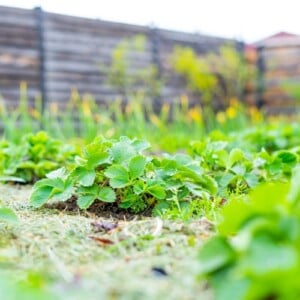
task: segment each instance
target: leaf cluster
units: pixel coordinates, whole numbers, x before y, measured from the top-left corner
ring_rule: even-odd
[[[47,133],[43,131],[41,131],[35,134],[29,134],[25,135],[20,143],[16,144],[3,140],[0,143],[0,181],[7,181],[31,183],[41,178],[44,178],[47,173],[58,168],[62,164],[71,163],[74,159],[76,151],[72,145],[68,144],[64,144],[59,140],[49,137]]]
[[[157,211],[168,208],[173,203],[188,202],[195,198],[206,199],[217,193],[217,184],[211,176],[205,174],[198,161],[186,154],[166,155],[153,157],[144,153],[150,146],[146,141],[122,137],[118,140],[110,140],[100,137],[85,147],[82,154],[76,157],[74,166],[70,169],[62,168],[48,174],[46,178],[39,181],[34,185],[31,200],[32,205],[39,207],[51,200],[65,201],[75,196],[78,206],[82,209],[87,209],[96,201],[115,203],[118,207],[136,212],[140,212],[150,209]]]
[[[295,171],[290,183],[267,183],[256,188],[247,196],[232,198],[230,202],[224,206],[219,214],[218,229],[218,234],[206,242],[200,251],[199,255],[201,270],[201,275],[205,275],[211,284],[215,292],[216,299],[299,299],[300,293],[299,285],[300,281],[299,271],[300,263],[300,191],[299,187],[300,171],[299,166]]]

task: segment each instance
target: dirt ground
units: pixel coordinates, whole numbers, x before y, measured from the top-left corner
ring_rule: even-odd
[[[204,282],[200,282],[195,279],[198,271],[197,256],[198,249],[203,240],[211,234],[211,224],[205,219],[186,223],[163,220],[157,218],[141,217],[128,220],[125,215],[122,219],[117,219],[113,216],[100,217],[90,212],[52,208],[33,209],[28,202],[31,190],[31,186],[0,185],[0,198],[2,203],[14,209],[19,217],[20,221],[17,225],[7,225],[0,222],[0,267],[8,273],[13,273],[17,278],[21,278],[29,272],[35,272],[43,275],[47,283],[47,288],[57,295],[56,299],[188,299],[212,299],[211,293]]]

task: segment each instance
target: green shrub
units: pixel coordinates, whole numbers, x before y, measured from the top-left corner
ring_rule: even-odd
[[[201,249],[199,254],[201,275],[206,277],[215,291],[215,299],[287,299],[300,299],[300,278],[299,274],[300,260],[300,193],[299,189],[300,169],[297,168],[290,183],[268,183],[253,190],[249,196],[235,197],[221,210],[217,227],[218,234],[207,241]]]
[[[198,162],[194,160],[189,156],[184,154],[168,155],[162,155],[162,157],[153,157],[142,152],[150,147],[147,142],[135,139],[131,140],[126,137],[121,137],[118,141],[108,140],[100,137],[86,147],[81,155],[76,157],[74,167],[69,170],[65,167],[48,174],[46,179],[42,179],[34,185],[31,202],[35,207],[39,207],[51,199],[62,201],[69,200],[72,195],[76,197],[78,206],[83,209],[87,209],[96,201],[115,203],[119,208],[128,209],[134,212],[139,212],[151,208],[158,211],[169,207],[171,203],[177,203],[191,200],[196,198],[207,199],[218,191],[216,183],[209,175],[204,173]]]
[[[46,174],[51,171],[58,168],[62,164],[70,163],[74,160],[75,152],[76,154],[75,148],[71,145],[66,144],[56,139],[50,138],[47,133],[42,131],[35,134],[27,134],[18,145],[3,140],[0,144],[0,181],[31,182],[33,182],[41,178],[45,177]]]

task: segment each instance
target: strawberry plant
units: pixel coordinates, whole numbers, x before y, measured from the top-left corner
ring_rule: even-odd
[[[220,196],[225,196],[229,193],[234,193],[238,194],[247,192],[252,188],[262,182],[279,181],[287,181],[291,176],[292,171],[299,161],[299,151],[297,147],[275,151],[269,153],[264,149],[257,151],[247,146],[247,143],[239,143],[240,147],[236,147],[236,141],[240,139],[240,136],[228,138],[214,133],[208,139],[192,143],[190,150],[195,159],[199,160],[201,165],[206,172],[215,178],[218,183]]]
[[[39,207],[51,200],[66,201],[72,197],[76,198],[78,206],[82,209],[88,209],[96,200],[108,203],[115,203],[118,207],[136,212],[140,212],[149,208],[153,208],[157,211],[168,208],[173,203],[179,205],[184,202],[188,202],[194,199],[208,199],[217,192],[217,185],[214,179],[205,173],[199,162],[188,155],[182,154],[177,154],[173,156],[167,155],[160,157],[153,157],[144,153],[150,146],[146,141],[122,137],[118,140],[110,140],[100,137],[85,147],[82,154],[75,158],[75,165],[69,169],[64,167],[48,174],[46,178],[39,181],[34,185],[31,200],[32,206]]]
[[[215,291],[215,299],[296,299],[300,298],[300,290],[299,286],[300,280],[299,272],[300,262],[300,191],[299,187],[300,171],[298,166],[290,183],[268,183],[258,187],[251,192],[249,196],[235,197],[226,205],[221,210],[217,227],[218,234],[207,241],[201,249],[199,255],[201,271],[201,275],[206,277]]]
[[[63,163],[70,163],[73,161],[75,154],[75,150],[73,146],[65,144],[58,140],[49,137],[46,132],[39,132],[36,134],[29,134],[23,137],[21,144],[16,145],[3,140],[0,144],[0,180],[3,181],[26,182],[33,182],[40,178],[43,178],[48,172],[58,168]]]

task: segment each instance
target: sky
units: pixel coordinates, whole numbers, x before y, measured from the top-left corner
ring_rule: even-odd
[[[94,18],[121,22],[133,24],[150,25],[162,28],[213,35],[222,37],[235,38],[250,43],[257,41],[278,32],[283,31],[300,34],[300,0],[294,0],[196,0],[91,0],[0,0],[0,5],[27,8],[32,8],[36,6],[41,6],[44,10],[64,14]]]

